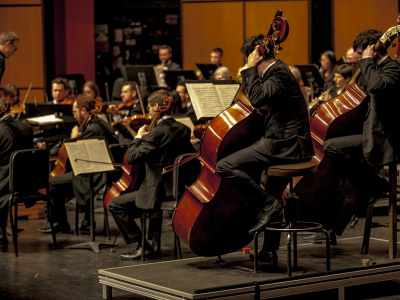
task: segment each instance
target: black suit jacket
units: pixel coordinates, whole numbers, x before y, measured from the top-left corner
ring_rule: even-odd
[[[267,71],[264,75],[261,83],[256,67],[247,68],[241,72],[252,106],[258,109],[264,117],[264,135],[256,142],[252,146],[253,149],[261,153],[274,157],[298,160],[309,160],[314,154],[311,138],[307,108],[306,103],[300,88],[296,80],[287,65],[279,59]]]
[[[164,199],[172,194],[172,172],[162,175],[162,169],[174,163],[175,158],[180,154],[193,152],[193,148],[190,143],[190,128],[178,122],[171,117],[161,121],[154,130],[149,133],[144,140],[135,137],[128,150],[128,162],[132,164],[135,163],[143,163],[145,168],[145,178],[138,191],[136,201],[137,208],[148,209],[157,208]]]
[[[400,158],[400,134],[398,116],[400,109],[400,68],[398,62],[387,57],[377,68],[372,58],[365,58],[358,62],[362,74],[366,84],[366,88],[370,99],[366,117],[363,126],[363,150],[364,156],[368,163],[372,165],[381,165],[389,163]]]
[[[33,131],[31,126],[24,122],[13,119],[11,116],[5,116],[0,122],[0,210],[3,212],[0,215],[2,225],[7,222],[7,205],[10,194],[9,187],[9,164],[10,156],[14,151],[33,148]]]
[[[81,138],[101,137],[105,137],[109,145],[118,143],[118,142],[114,134],[114,129],[107,123],[103,120],[95,116],[90,119],[86,125],[82,134]],[[76,176],[73,176],[72,180],[74,193],[77,202],[81,205],[87,203],[90,199],[90,179],[89,175],[80,175]],[[94,193],[98,192],[98,190],[102,187],[103,183],[102,174],[97,174],[93,176],[93,181]]]

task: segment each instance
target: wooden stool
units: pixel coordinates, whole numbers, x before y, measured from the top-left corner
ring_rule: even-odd
[[[311,162],[302,162],[304,163],[280,165],[273,166],[268,169],[268,176],[283,177],[290,178],[289,187],[289,192],[285,199],[286,201],[284,208],[285,218],[285,222],[272,223],[265,227],[258,230],[254,235],[254,271],[258,272],[258,236],[261,232],[268,231],[287,232],[287,268],[289,278],[292,274],[292,268],[291,264],[292,254],[292,239],[293,241],[293,267],[297,268],[297,232],[311,232],[322,231],[326,237],[326,267],[328,272],[330,269],[330,240],[329,233],[323,228],[322,224],[314,222],[298,221],[297,218],[297,209],[296,207],[298,198],[293,191],[293,177],[305,176],[313,174],[317,172],[317,167],[315,163]]]
[[[392,259],[396,258],[397,250],[397,199],[398,201],[397,192],[397,162],[389,163],[389,184],[390,188],[389,193],[389,218],[388,222],[389,232],[389,258]],[[374,206],[370,206],[367,210],[365,222],[364,233],[362,248],[361,253],[364,254],[368,254],[369,246],[370,234],[372,225],[372,221]]]

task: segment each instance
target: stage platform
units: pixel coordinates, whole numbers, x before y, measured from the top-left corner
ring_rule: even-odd
[[[216,263],[217,257],[206,258],[202,257],[193,258],[104,269],[98,271],[99,281],[103,289],[103,299],[112,299],[112,288],[123,290],[132,293],[132,297],[139,295],[153,299],[268,299],[303,294],[310,294],[326,290],[334,290],[337,299],[345,299],[345,287],[357,286],[377,282],[400,279],[400,258],[388,259],[388,241],[383,239],[371,238],[369,254],[365,255],[361,254],[362,237],[353,237],[338,240],[338,245],[331,246],[331,271],[326,271],[325,244],[312,244],[302,243],[299,236],[298,253],[298,268],[293,271],[292,277],[287,277],[286,252],[282,247],[278,252],[278,265],[272,266],[259,263],[259,273],[254,273],[253,264],[245,254],[239,252],[221,256],[225,263],[221,264]]]

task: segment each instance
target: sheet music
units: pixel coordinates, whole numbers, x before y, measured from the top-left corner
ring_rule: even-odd
[[[224,105],[213,83],[200,83],[192,84],[186,83],[189,95],[197,117],[199,119],[203,117],[209,118],[213,118],[224,110]]]
[[[194,127],[193,123],[189,117],[174,117],[176,121],[177,121],[187,126],[191,129],[191,133],[193,134]]]
[[[239,84],[216,84],[215,86],[223,104],[225,109],[231,106],[235,96],[240,86]]]
[[[192,104],[194,108],[197,119],[201,120],[200,119],[204,118],[208,119],[213,118],[219,114],[224,110],[231,106],[235,96],[240,87],[240,85],[236,83],[232,83],[216,84],[215,82],[187,81],[186,85]]]
[[[53,114],[51,115],[49,115],[38,117],[27,118],[27,121],[32,124],[43,125],[49,124],[62,123],[64,119],[58,118]]]
[[[64,142],[68,155],[73,171],[75,175],[84,174],[88,174],[100,172],[113,171],[114,169],[108,150],[105,140],[101,139],[90,139],[86,140],[80,140],[69,142]]]

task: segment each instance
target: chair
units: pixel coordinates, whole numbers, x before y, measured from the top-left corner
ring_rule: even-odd
[[[124,81],[124,78],[122,77],[118,77],[120,78],[116,78],[113,84],[111,99],[111,101],[120,101],[122,100],[120,94],[121,96],[121,92]]]
[[[173,171],[173,200],[169,200],[162,202],[160,209],[163,211],[173,212],[182,196],[185,191],[185,187],[194,183],[198,177],[200,173],[201,168],[200,161],[195,158],[177,167]],[[178,237],[174,232],[174,253],[180,260],[182,257],[180,242]],[[147,211],[143,213],[141,221],[142,223],[142,246],[145,242],[146,232],[146,220],[148,216],[149,212]],[[186,154],[183,154],[177,157],[174,162],[175,165],[179,163],[184,159],[188,157],[193,155],[195,153],[190,153]],[[143,262],[145,259],[145,251],[143,251],[141,258]]]
[[[369,248],[369,244],[371,228],[381,226],[389,226],[389,258],[392,259],[396,258],[397,248],[397,208],[398,193],[397,190],[397,162],[389,163],[389,184],[390,188],[389,193],[389,216],[388,225],[377,224],[373,226],[372,220],[374,209],[374,205],[367,208],[365,223],[363,240],[361,254],[368,254]]]
[[[315,163],[311,162],[302,162],[304,163],[281,165],[276,165],[268,168],[267,175],[270,176],[290,178],[289,187],[289,191],[285,199],[286,201],[284,209],[285,222],[272,223],[256,231],[254,235],[254,271],[258,273],[258,236],[261,232],[268,231],[287,232],[287,273],[290,278],[292,274],[292,268],[291,264],[292,256],[292,240],[293,242],[293,267],[297,269],[297,232],[311,232],[322,231],[326,237],[326,267],[328,272],[330,269],[330,239],[329,234],[320,223],[301,221],[297,221],[297,200],[300,200],[295,194],[293,188],[293,177],[312,175],[317,172],[317,167]]]
[[[38,200],[45,200],[47,203],[48,218],[52,231],[53,245],[55,249],[58,248],[55,234],[53,229],[53,225],[51,215],[51,207],[52,203],[50,197],[48,196],[49,168],[49,153],[47,150],[33,149],[29,149],[25,150],[20,150],[13,152],[10,158],[9,171],[9,187],[11,194],[9,201],[9,214],[15,255],[18,256],[17,239],[18,204],[24,202],[27,207],[33,206]],[[41,189],[46,189],[46,195],[37,191]]]

